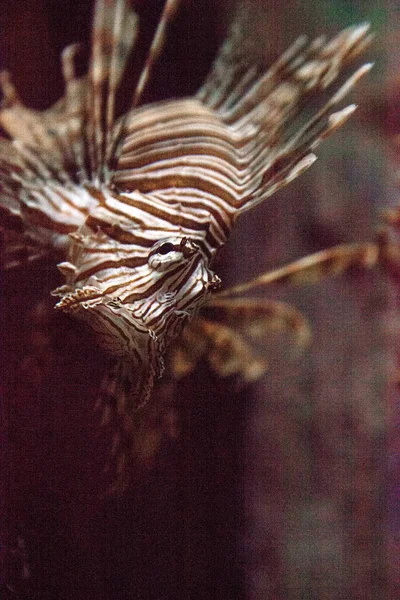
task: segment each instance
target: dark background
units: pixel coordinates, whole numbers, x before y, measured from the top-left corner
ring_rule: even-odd
[[[123,494],[101,497],[109,475],[103,473],[106,448],[91,409],[105,360],[78,324],[52,311],[48,292],[59,283],[54,269],[45,264],[5,275],[1,302],[3,417],[3,539],[2,551],[10,598],[54,600],[178,600],[247,600],[368,600],[400,597],[398,465],[399,461],[397,392],[390,380],[394,371],[397,318],[393,293],[381,273],[355,273],[310,287],[294,290],[272,290],[270,296],[293,303],[307,315],[313,325],[313,345],[297,358],[288,339],[275,336],[265,342],[271,369],[262,381],[246,388],[235,381],[218,382],[203,364],[193,377],[181,383],[175,393],[174,433],[165,436],[158,455]],[[334,33],[347,24],[370,19],[378,37],[367,55],[378,62],[372,75],[355,93],[361,108],[356,117],[324,145],[312,170],[256,210],[242,218],[219,262],[218,272],[228,285],[342,241],[372,240],[381,208],[398,200],[394,179],[395,154],[390,151],[390,138],[398,129],[399,17],[392,2],[324,2],[250,2],[254,17],[249,33],[271,61],[300,33]],[[42,110],[62,95],[62,82],[58,66],[60,50],[68,43],[89,39],[91,1],[15,0],[1,9],[0,64],[10,70],[26,104]],[[233,1],[188,0],[170,29],[167,47],[153,75],[145,101],[193,93],[203,81],[234,12]],[[126,81],[126,103],[163,3],[137,0],[143,32]]]

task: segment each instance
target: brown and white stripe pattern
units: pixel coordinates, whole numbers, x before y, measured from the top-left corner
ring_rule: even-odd
[[[0,139],[0,178],[2,211],[19,223],[20,235],[27,248],[33,245],[62,259],[59,266],[66,283],[54,293],[61,297],[57,307],[88,321],[109,353],[123,362],[124,367],[113,368],[114,376],[105,377],[103,396],[125,397],[126,411],[142,404],[150,394],[154,378],[162,373],[164,352],[186,324],[209,299],[220,281],[211,270],[213,258],[228,238],[237,216],[264,200],[308,168],[315,161],[314,149],[352,114],[355,105],[337,111],[337,105],[371,66],[361,66],[308,120],[297,126],[308,100],[331,87],[348,63],[361,53],[369,40],[368,26],[349,27],[329,42],[322,37],[310,43],[301,38],[267,71],[246,50],[246,34],[236,22],[207,79],[195,97],[137,107],[154,62],[162,48],[167,24],[177,8],[179,0],[168,0],[133,98],[133,108],[125,115],[117,118],[116,93],[137,34],[138,20],[126,0],[96,0],[91,57],[87,76],[77,78],[73,62],[78,46],[67,47],[62,59],[66,95],[55,105],[42,113],[24,107],[7,73],[2,75],[4,106],[0,112],[0,124],[11,139]]]

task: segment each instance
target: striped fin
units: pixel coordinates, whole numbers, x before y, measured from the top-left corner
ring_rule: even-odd
[[[0,126],[13,138],[19,140],[24,144],[46,152],[46,162],[54,165],[54,153],[60,164],[59,169],[67,172],[74,180],[78,179],[80,183],[109,183],[112,168],[119,150],[120,141],[124,133],[124,118],[116,119],[116,101],[117,91],[138,32],[138,17],[130,7],[130,0],[96,0],[93,20],[91,53],[88,74],[80,79],[76,75],[74,61],[80,45],[74,44],[66,48],[62,55],[62,68],[65,84],[65,96],[49,109],[44,111],[36,111],[26,108],[22,102],[8,72],[0,73],[0,84],[4,98],[3,105],[0,110]],[[149,79],[152,68],[162,49],[165,39],[167,26],[177,10],[180,0],[166,0],[160,20],[143,69],[134,92],[133,106],[139,103]]]
[[[222,298],[227,298],[272,285],[301,285],[315,283],[324,279],[342,274],[353,268],[368,269],[377,265],[382,251],[379,243],[364,243],[344,244],[309,255],[274,271],[270,271],[242,284],[237,285],[216,294],[215,297]]]
[[[108,182],[108,170],[115,146],[115,115],[116,93],[128,59],[136,38],[137,30],[137,16],[129,7],[127,0],[97,0],[93,19],[92,50],[88,77],[87,116],[86,135],[93,182]]]
[[[73,179],[83,183],[87,181],[107,181],[109,164],[112,160],[117,136],[121,129],[115,126],[115,112],[116,94],[130,53],[136,38],[137,28],[137,16],[129,7],[128,0],[97,0],[93,19],[92,48],[88,76],[77,78],[74,62],[80,46],[76,44],[69,46],[62,52],[62,69],[65,85],[65,95],[54,105],[46,111],[36,111],[26,108],[22,103],[8,73],[3,71],[0,82],[5,100],[4,106],[0,112],[0,124],[10,136],[26,145],[46,152],[45,161],[48,165],[54,164],[54,153],[60,164],[57,171],[66,171]]]
[[[159,379],[164,369],[162,351],[156,338],[144,325],[141,321],[136,319],[130,310],[115,299],[105,297],[98,289],[88,286],[68,291],[66,285],[52,293],[62,298],[56,307],[76,317],[87,321],[94,333],[96,341],[110,357],[109,362],[101,382],[94,408],[102,435],[109,441],[110,451],[106,470],[113,473],[113,486],[114,492],[128,483],[131,475],[129,469],[141,461],[145,461],[145,456],[150,452],[148,446],[152,438],[151,431],[147,442],[147,427],[152,428],[149,423],[155,410],[154,403],[149,401],[155,381]],[[73,266],[68,262],[58,266],[65,271]]]
[[[0,215],[2,226],[7,229],[17,229],[21,232],[20,243],[27,248],[26,261],[31,254],[29,248],[36,247],[40,255],[49,253],[59,257],[69,245],[68,235],[82,225],[90,208],[96,201],[85,188],[71,181],[54,155],[53,164],[49,163],[45,154],[38,148],[33,149],[17,140],[0,140],[0,180],[1,202]],[[24,262],[22,252],[20,262]]]
[[[171,367],[175,378],[179,379],[191,373],[201,360],[206,360],[214,371],[221,377],[239,375],[245,381],[256,379],[264,374],[268,366],[260,351],[260,341],[265,340],[272,331],[286,331],[291,332],[297,345],[301,347],[307,344],[310,338],[310,331],[306,318],[293,307],[276,301],[233,297],[272,285],[301,285],[310,284],[345,273],[351,269],[368,269],[376,266],[387,250],[379,243],[345,244],[310,255],[279,269],[268,272],[249,281],[215,294],[211,302],[201,309],[200,316],[187,326],[172,351]]]
[[[161,433],[159,425],[159,417],[160,407],[156,401],[148,402],[156,379],[160,376],[155,370],[153,366],[159,364],[159,356],[149,356],[146,365],[140,364],[127,355],[116,359],[112,359],[103,377],[97,399],[94,408],[99,424],[99,434],[106,436],[109,443],[109,452],[104,471],[111,474],[111,484],[106,493],[110,494],[122,490],[131,481],[134,470],[148,466],[154,457],[161,439]]]
[[[138,370],[128,359],[120,359],[110,362],[102,380],[98,397],[94,409],[98,419],[102,435],[110,434],[109,444],[110,448],[104,471],[112,471],[113,491],[124,487],[130,477],[129,468],[135,461],[135,429],[140,427],[141,417],[141,408],[136,414],[132,406],[132,391],[136,386],[135,377],[141,378],[143,372]],[[143,411],[147,407],[143,405]]]
[[[66,172],[75,182],[106,182],[121,128],[115,124],[116,93],[137,34],[137,16],[130,8],[127,0],[97,0],[93,19],[92,46],[88,75],[77,79],[74,62],[79,47],[76,43],[66,48],[62,55],[62,69],[65,85],[65,96],[46,111],[33,111],[23,105],[7,72],[2,74],[0,81],[6,105],[0,112],[0,124],[10,136],[28,146],[43,151],[43,159],[49,166],[54,164],[55,157],[60,164],[56,166],[59,173]]]
[[[6,271],[21,267],[27,264],[34,263],[47,256],[47,250],[43,246],[33,243],[35,242],[20,231],[14,231],[4,228],[0,228],[0,265],[1,269]]]
[[[75,152],[76,146],[81,147],[81,126],[86,88],[85,80],[76,78],[74,67],[74,58],[78,49],[76,45],[67,48],[63,54],[63,71],[65,82],[65,96],[48,110],[42,112],[29,109],[23,105],[8,73],[2,72],[0,79],[4,99],[0,112],[0,125],[13,140],[0,139],[0,166],[1,222],[8,229],[10,218],[18,220],[21,233],[17,242],[14,235],[11,249],[7,249],[1,258],[6,267],[17,266],[45,255],[62,253],[68,245],[67,234],[73,231],[83,223],[93,200],[84,188],[80,186],[84,160],[82,151]],[[76,154],[81,155],[81,161],[76,159]]]
[[[210,196],[221,214],[227,215],[231,225],[238,214],[253,207],[305,171],[315,161],[314,151],[322,140],[329,136],[351,116],[356,107],[352,104],[343,109],[336,109],[345,96],[370,69],[370,64],[363,65],[342,86],[335,88],[326,104],[320,101],[345,68],[364,48],[370,39],[367,25],[349,28],[328,42],[322,37],[309,44],[301,37],[268,71],[258,66],[254,56],[246,54],[245,35],[237,23],[205,83],[194,98],[160,103],[134,110],[127,116],[123,144],[112,182],[122,192],[139,191],[158,198],[175,197],[182,205],[182,211],[190,210],[190,197],[205,194]],[[321,102],[312,118],[306,113],[314,97]]]
[[[179,379],[190,374],[202,360],[206,360],[213,371],[220,377],[240,376],[243,381],[255,381],[267,371],[268,364],[264,354],[265,339],[273,332],[289,332],[294,336],[297,346],[303,346],[308,343],[310,332],[306,319],[295,308],[283,303],[269,300],[241,299],[215,299],[201,309],[200,316],[187,326],[182,335],[172,349],[171,367],[174,378]]]
[[[61,58],[64,83],[64,96],[47,110],[39,112],[27,108],[19,101],[12,104],[8,103],[5,110],[0,111],[0,123],[14,141],[22,154],[33,153],[38,156],[41,162],[46,168],[41,171],[38,184],[44,187],[51,178],[66,185],[75,184],[85,184],[90,178],[90,166],[88,160],[84,130],[84,123],[86,119],[86,101],[88,90],[87,77],[77,77],[75,66],[75,58],[80,49],[79,44],[72,44],[64,49]],[[60,202],[62,211],[64,205]]]
[[[328,88],[338,77],[345,66],[363,52],[373,37],[368,33],[370,24],[366,23],[345,29],[328,42],[322,35],[309,44],[307,36],[300,36],[267,71],[262,65],[262,58],[254,47],[254,41],[246,32],[246,26],[236,20],[233,25],[227,39],[224,43],[209,75],[197,94],[198,99],[204,104],[217,111],[226,122],[237,123],[243,117],[249,121],[264,128],[273,127],[282,122],[282,118],[298,106],[299,98],[304,99],[314,93]],[[270,113],[267,108],[274,109]]]
[[[339,127],[352,113],[355,107],[352,105],[338,112],[334,112],[335,107],[370,68],[370,64],[365,65],[356,71],[304,125],[297,125],[297,132],[293,135],[288,133],[296,127],[303,106],[315,95],[328,89],[336,80],[346,65],[362,52],[371,39],[368,24],[348,28],[327,43],[323,36],[308,45],[305,37],[299,38],[268,71],[261,73],[254,52],[250,51],[239,23],[234,23],[232,30],[209,76],[197,96],[205,105],[217,112],[223,122],[233,128],[240,138],[250,127],[257,142],[256,151],[249,155],[249,167],[253,172],[253,182],[256,176],[259,184],[247,194],[242,194],[239,210],[247,210],[291,181],[311,165],[314,160],[313,152],[319,143]]]
[[[144,67],[141,73],[133,96],[132,107],[138,106],[142,97],[150,77],[151,71],[164,46],[166,35],[167,26],[174,17],[181,0],[166,0],[157,28],[152,41]]]
[[[84,103],[87,89],[86,78],[76,78],[74,63],[75,56],[79,49],[79,45],[75,44],[66,48],[62,55],[62,70],[64,78],[65,90],[64,96],[55,104],[45,111],[38,111],[30,109],[24,106],[12,81],[9,73],[5,71],[0,74],[0,84],[4,99],[0,111],[0,125],[12,139],[17,140],[25,146],[31,147],[40,152],[48,165],[52,165],[60,174],[65,170],[73,178],[77,177],[75,171],[79,164],[71,158],[71,149],[80,135],[84,111]]]
[[[170,412],[173,382],[164,382],[158,385],[156,393],[150,402],[143,404],[135,410],[130,410],[124,382],[130,382],[134,372],[128,362],[118,361],[110,364],[103,378],[97,401],[93,409],[93,419],[98,425],[98,434],[102,436],[108,450],[104,470],[110,484],[106,485],[105,495],[111,495],[123,491],[143,469],[147,469],[151,467],[163,437],[169,433],[166,426],[165,418]]]
[[[29,109],[24,106],[7,71],[1,74],[0,81],[4,97],[0,113],[0,125],[13,140],[0,140],[0,179],[1,203],[5,226],[11,217],[20,220],[24,236],[19,245],[26,247],[25,255],[29,261],[32,243],[46,253],[64,253],[70,244],[68,236],[82,226],[88,214],[98,202],[96,195],[91,192],[88,183],[94,180],[106,181],[120,127],[115,125],[115,97],[136,33],[137,18],[125,0],[99,0],[96,4],[93,31],[93,44],[89,75],[78,79],[75,68],[75,58],[80,46],[75,44],[66,48],[62,55],[62,69],[65,85],[65,94],[55,105],[42,112]],[[22,263],[24,253],[19,252],[17,261],[12,255],[2,257],[8,265]]]

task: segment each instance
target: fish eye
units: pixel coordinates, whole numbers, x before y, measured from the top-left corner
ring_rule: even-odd
[[[199,246],[194,242],[185,237],[172,237],[172,238],[156,241],[148,256],[148,263],[151,268],[156,271],[166,271],[175,267],[180,263],[184,263],[191,257],[199,252]]]
[[[166,271],[174,267],[181,262],[185,260],[181,247],[182,240],[178,238],[172,238],[156,242],[149,254],[148,263],[151,268],[156,271]]]
[[[165,255],[171,252],[175,251],[175,249],[174,245],[170,242],[165,242],[158,248],[157,253],[163,255]]]

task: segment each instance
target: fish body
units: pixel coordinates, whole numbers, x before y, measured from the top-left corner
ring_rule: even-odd
[[[0,125],[8,136],[0,139],[0,204],[6,230],[6,263],[13,265],[48,254],[61,271],[66,283],[53,292],[59,299],[56,307],[89,323],[102,347],[112,356],[112,364],[101,385],[101,402],[119,413],[131,414],[148,402],[155,380],[163,374],[165,353],[190,340],[215,350],[222,338],[213,318],[224,313],[234,327],[244,325],[245,316],[269,323],[274,312],[256,303],[245,305],[217,293],[220,281],[213,271],[214,259],[226,242],[239,215],[260,204],[312,165],[316,146],[352,116],[354,105],[336,111],[337,106],[369,68],[369,64],[357,69],[311,116],[301,120],[302,110],[309,100],[331,89],[344,68],[363,51],[370,38],[367,25],[348,28],[328,42],[322,37],[310,43],[302,37],[269,69],[264,68],[247,49],[247,32],[236,21],[203,86],[194,97],[140,106],[141,97],[165,37],[166,26],[178,7],[177,0],[167,1],[141,76],[133,95],[132,108],[120,117],[116,109],[116,94],[137,35],[138,19],[126,0],[97,0],[94,12],[91,55],[87,76],[77,77],[75,69],[76,44],[64,50],[62,60],[66,94],[55,105],[40,113],[24,107],[7,73],[1,76],[4,100],[0,115]],[[302,321],[283,304],[277,311],[284,321],[302,329]],[[224,330],[224,344],[244,358],[248,350]],[[195,353],[186,351],[186,365],[196,361]]]

